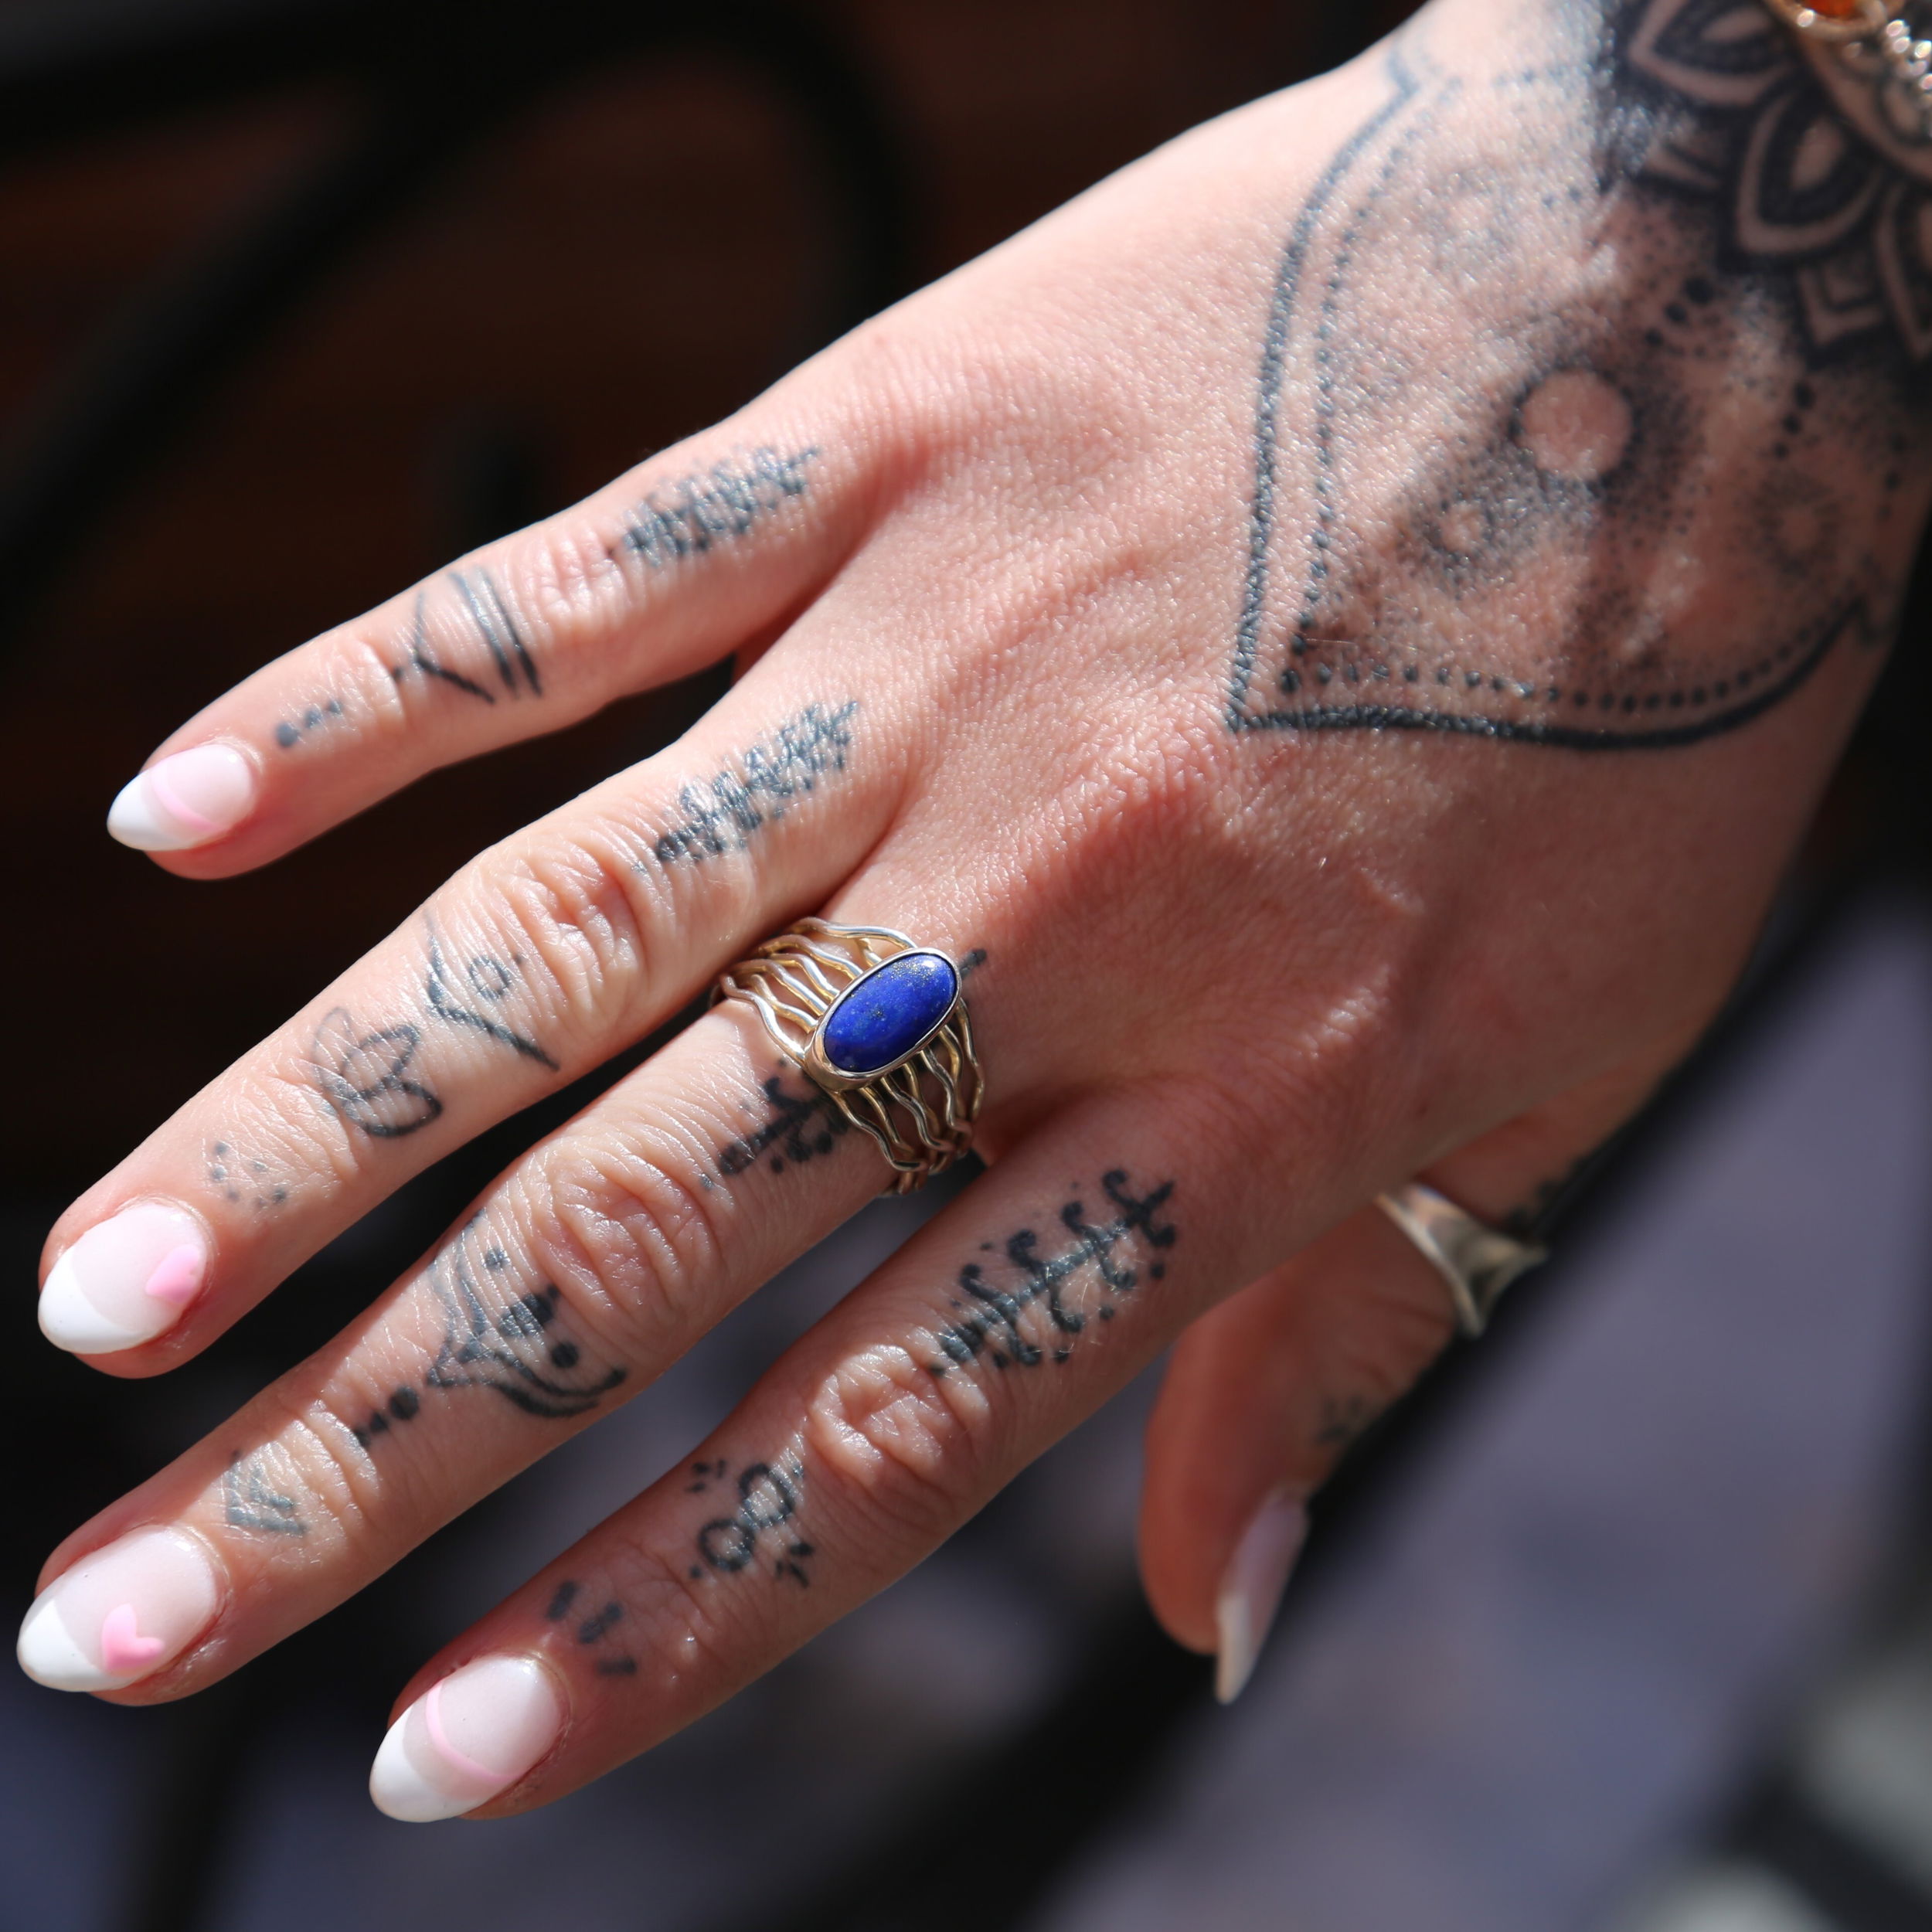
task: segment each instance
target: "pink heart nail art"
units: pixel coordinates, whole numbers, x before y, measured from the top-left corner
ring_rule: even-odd
[[[179,1308],[185,1307],[200,1290],[204,1260],[199,1246],[191,1243],[176,1247],[163,1257],[145,1285],[147,1295]]]
[[[138,1635],[135,1607],[130,1602],[117,1606],[104,1617],[101,1628],[100,1643],[104,1666],[110,1675],[117,1676],[134,1674],[158,1659],[166,1647],[163,1638]]]

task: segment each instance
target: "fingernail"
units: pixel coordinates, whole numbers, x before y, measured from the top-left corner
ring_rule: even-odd
[[[66,1571],[36,1599],[23,1621],[16,1645],[21,1668],[37,1682],[60,1690],[90,1691],[120,1688],[150,1675],[176,1656],[206,1628],[217,1608],[219,1591],[206,1554],[192,1539],[176,1531],[140,1532],[103,1547]]]
[[[551,1749],[562,1729],[565,1708],[549,1672],[532,1658],[499,1656],[468,1665],[433,1686],[392,1725],[373,1762],[369,1788],[376,1806],[391,1818],[406,1821],[430,1821],[461,1815],[515,1784]]]
[[[42,1290],[38,1311],[42,1332],[58,1347],[82,1355],[113,1353],[151,1339],[175,1325],[203,1287],[209,1257],[206,1237],[199,1223],[183,1209],[156,1202],[132,1205],[83,1233],[60,1257]]]
[[[254,767],[240,750],[217,743],[199,747],[164,758],[137,776],[117,795],[107,819],[109,834],[126,845],[146,851],[184,849],[206,844],[226,833],[240,821],[252,805],[257,788]]]
[[[1228,1566],[1216,1603],[1217,1652],[1216,1695],[1221,1704],[1232,1703],[1249,1682],[1308,1530],[1306,1512],[1299,1498],[1279,1491],[1265,1502],[1245,1530]]]

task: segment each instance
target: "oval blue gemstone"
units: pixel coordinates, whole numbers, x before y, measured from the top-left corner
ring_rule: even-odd
[[[825,1059],[841,1072],[862,1076],[885,1069],[914,1048],[943,1019],[958,995],[958,975],[951,962],[937,953],[916,952],[903,954],[876,970],[839,998],[826,1019],[821,1040]]]

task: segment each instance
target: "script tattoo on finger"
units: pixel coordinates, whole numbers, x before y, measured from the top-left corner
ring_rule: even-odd
[[[623,546],[655,572],[709,551],[720,543],[742,539],[757,525],[806,492],[808,468],[821,454],[815,447],[784,453],[764,446],[655,488],[627,519]]]
[[[652,854],[661,865],[703,859],[743,850],[761,826],[782,818],[794,800],[815,791],[821,781],[844,771],[853,738],[849,723],[860,709],[857,700],[849,700],[832,710],[810,704],[710,778],[682,787],[679,798],[679,822],[655,839]]]
[[[1139,1196],[1131,1192],[1126,1170],[1116,1168],[1102,1175],[1100,1186],[1116,1212],[1108,1219],[1090,1221],[1084,1201],[1077,1196],[1063,1204],[1058,1217],[1069,1244],[1050,1254],[1042,1254],[1037,1231],[1027,1226],[1008,1236],[1002,1250],[982,1243],[981,1253],[1002,1254],[999,1263],[971,1262],[961,1267],[950,1305],[961,1318],[940,1332],[937,1343],[944,1359],[927,1365],[935,1377],[975,1362],[983,1353],[996,1369],[1066,1362],[1091,1315],[1104,1322],[1114,1319],[1117,1301],[1134,1294],[1144,1278],[1158,1282],[1166,1274],[1165,1255],[1179,1237],[1174,1224],[1157,1218],[1175,1191],[1171,1179]],[[1074,1293],[1084,1290],[1094,1298],[1091,1309],[1073,1305]]]
[[[239,1451],[232,1455],[222,1478],[225,1521],[232,1527],[256,1532],[280,1536],[300,1536],[307,1533],[308,1526],[301,1514],[297,1498],[283,1492],[269,1477],[267,1451],[259,1451],[245,1459]]]
[[[474,956],[463,964],[460,988],[447,964],[434,920],[427,921],[429,970],[425,987],[427,1004],[437,1017],[452,1025],[472,1029],[555,1072],[559,1063],[533,1039],[519,1032],[485,1009],[503,1001],[520,977],[521,961],[514,958],[507,962],[488,954]]]
[[[545,1613],[546,1621],[553,1624],[570,1624],[571,1639],[580,1647],[594,1648],[599,1651],[593,1668],[598,1676],[633,1676],[638,1672],[636,1658],[606,1641],[624,1617],[623,1604],[612,1597],[587,1614],[582,1607],[583,1587],[576,1580],[565,1579],[556,1586]]]
[[[832,1154],[850,1124],[824,1090],[806,1081],[804,1093],[794,1095],[785,1088],[786,1066],[781,1066],[761,1083],[760,1090],[766,1109],[765,1117],[756,1128],[718,1149],[713,1158],[718,1174],[727,1179],[742,1175],[759,1164],[770,1150],[768,1165],[773,1172],[782,1172],[787,1162],[798,1166]]]
[[[627,1378],[624,1366],[600,1361],[570,1333],[559,1287],[540,1280],[524,1286],[509,1252],[492,1235],[483,1210],[478,1211],[430,1262],[423,1281],[440,1313],[444,1331],[434,1359],[422,1378],[426,1391],[487,1388],[526,1413],[546,1419],[566,1420],[583,1415]]]
[[[1492,47],[1444,60],[1424,28],[1393,43],[1382,103],[1340,147],[1300,211],[1281,255],[1261,343],[1246,566],[1226,713],[1233,731],[1403,728],[1594,752],[1685,746],[1745,725],[1793,695],[1828,662],[1876,652],[1894,632],[1914,519],[1906,476],[1932,403],[1932,141],[1882,63],[1816,56],[1759,0],[1529,0]]]
[[[416,1132],[441,1116],[444,1103],[429,1085],[410,1071],[421,1043],[421,1029],[406,1022],[366,1031],[355,1022],[345,1008],[335,1008],[326,1014],[311,1043],[311,1063],[315,1084],[327,1104],[346,1123],[373,1138],[396,1138]]]
[[[685,1493],[704,1495],[720,1487],[735,1490],[736,1505],[729,1514],[708,1520],[697,1532],[696,1546],[699,1562],[689,1570],[692,1580],[764,1572],[774,1580],[809,1588],[811,1579],[807,1566],[817,1553],[814,1546],[798,1536],[795,1521],[804,1495],[804,1473],[801,1461],[794,1455],[771,1462],[756,1461],[740,1468],[733,1485],[729,1463],[724,1459],[694,1461],[690,1466]]]

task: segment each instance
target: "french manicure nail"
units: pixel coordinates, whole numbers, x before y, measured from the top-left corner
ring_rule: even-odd
[[[244,753],[230,745],[216,743],[197,747],[165,757],[140,774],[118,794],[108,814],[107,830],[115,839],[138,850],[154,851],[184,849],[208,843],[230,830],[243,818],[253,802],[257,786],[255,768]]]
[[[1216,1695],[1221,1704],[1231,1703],[1249,1682],[1307,1532],[1307,1514],[1300,1498],[1284,1491],[1274,1493],[1264,1503],[1245,1530],[1230,1563],[1216,1601],[1217,1652]]]
[[[148,1341],[172,1328],[202,1290],[207,1273],[208,1242],[199,1222],[182,1209],[160,1202],[138,1202],[87,1231],[60,1255],[41,1291],[38,1315],[43,1334],[58,1347],[82,1355],[112,1353]]]
[[[27,1675],[44,1685],[63,1690],[93,1691],[121,1688],[151,1675],[179,1654],[205,1629],[219,1605],[219,1590],[206,1554],[190,1537],[173,1530],[149,1530],[128,1536],[92,1553],[66,1571],[36,1600],[23,1622],[17,1642],[17,1660]]]
[[[371,1768],[370,1794],[377,1808],[392,1818],[406,1821],[432,1821],[466,1813],[516,1783],[549,1750],[562,1730],[565,1707],[549,1673],[532,1658],[498,1655],[471,1664],[439,1682],[407,1709],[388,1731]]]

